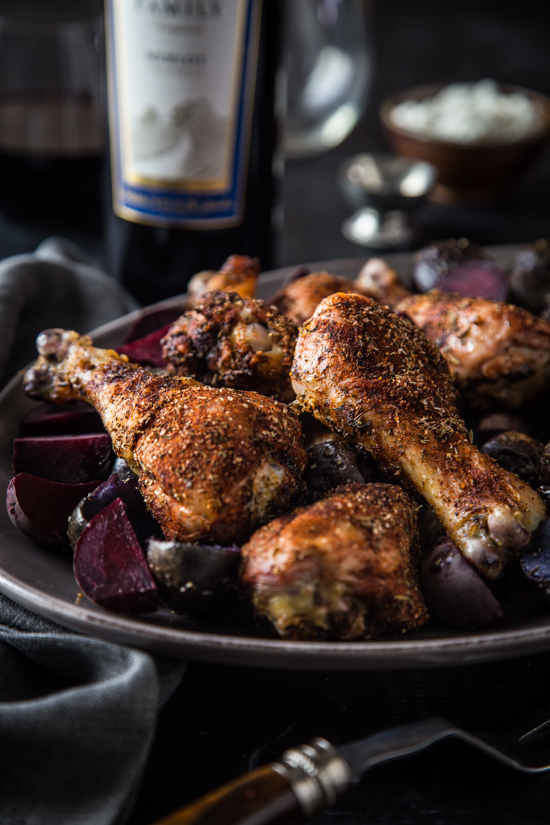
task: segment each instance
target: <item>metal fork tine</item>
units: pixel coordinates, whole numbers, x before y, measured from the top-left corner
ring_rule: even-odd
[[[524,750],[517,740],[511,742],[507,741],[507,735],[500,730],[492,734],[477,733],[472,734],[457,727],[453,733],[456,737],[470,744],[508,766],[525,773],[537,773],[544,772],[550,769],[550,749],[546,748],[542,751]]]
[[[545,706],[530,714],[492,733],[495,738],[506,738],[510,742],[525,744],[527,739],[539,732],[540,732],[550,725],[550,706]]]
[[[367,770],[387,761],[415,753],[449,737],[456,737],[512,768],[527,773],[540,773],[550,770],[550,747],[536,748],[525,747],[527,737],[549,725],[550,708],[544,708],[524,719],[493,732],[471,732],[457,726],[442,717],[432,717],[377,732],[359,740],[338,746],[339,753],[344,758],[353,777],[358,778]]]

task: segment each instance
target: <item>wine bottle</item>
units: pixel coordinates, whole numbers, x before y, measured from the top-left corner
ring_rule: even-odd
[[[281,0],[108,0],[106,7],[107,57],[113,212],[108,217],[107,250],[110,272],[143,303],[149,303],[183,292],[190,277],[199,270],[219,269],[226,257],[234,253],[258,257],[264,269],[271,267],[273,250],[274,160],[277,147],[276,99]]]

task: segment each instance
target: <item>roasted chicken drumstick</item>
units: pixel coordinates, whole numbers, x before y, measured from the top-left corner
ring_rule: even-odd
[[[337,292],[347,293],[356,291],[363,295],[363,290],[354,282],[340,276],[333,275],[326,272],[314,272],[299,278],[277,292],[271,302],[278,310],[286,315],[299,325],[309,319],[321,301],[326,297]]]
[[[495,405],[515,409],[534,399],[550,382],[550,323],[517,306],[482,298],[469,298],[435,289],[423,294],[412,294],[404,288],[395,272],[379,259],[372,259],[364,267],[356,281],[361,289],[376,300],[409,317],[440,350],[446,360],[460,390],[471,406],[478,409],[485,409]]]
[[[173,324],[162,341],[164,358],[169,362],[169,369],[177,375],[193,378],[209,385],[251,390],[288,402],[294,397],[290,382],[290,371],[298,329],[293,321],[262,300],[241,298],[237,293],[217,290],[203,294],[193,309],[187,311]]]
[[[298,419],[287,406],[255,393],[207,387],[190,379],[156,375],[128,361],[113,351],[93,347],[90,339],[75,332],[54,329],[41,333],[37,340],[40,356],[24,377],[24,389],[28,395],[60,403],[80,398],[92,404],[99,412],[118,456],[123,457],[139,476],[140,489],[147,504],[168,539],[228,544],[242,542],[264,521],[287,510],[293,498],[302,488],[302,476],[307,464]]]
[[[191,279],[188,285],[187,307],[192,308],[200,297],[206,292],[216,290],[238,293],[243,298],[254,298],[260,268],[258,260],[241,255],[231,255],[225,262],[219,271],[204,271],[196,273]]]
[[[417,507],[399,486],[384,484],[349,484],[338,488],[322,500],[273,521],[258,530],[243,548],[242,583],[251,595],[258,612],[268,618],[282,638],[301,639],[333,638],[347,640],[370,637],[386,630],[403,631],[421,626],[429,618],[418,585],[416,569],[419,549],[416,516]]]
[[[451,538],[482,575],[495,578],[510,558],[517,556],[530,540],[530,535],[546,517],[544,504],[534,490],[514,475],[506,471],[472,445],[456,407],[456,391],[446,363],[436,348],[408,319],[399,317],[387,307],[363,296],[338,294],[325,299],[299,334],[291,376],[299,410],[311,412],[326,425],[338,431],[355,446],[372,454],[382,466],[395,475],[409,481],[432,506]]]

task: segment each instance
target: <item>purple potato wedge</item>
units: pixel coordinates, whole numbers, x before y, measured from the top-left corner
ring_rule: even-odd
[[[461,264],[451,270],[436,284],[437,288],[447,293],[457,293],[466,297],[479,297],[499,301],[506,301],[509,293],[508,281],[505,274],[501,268],[491,260],[473,260]]]
[[[120,480],[124,482],[133,479],[137,479],[138,477],[131,469],[127,463],[123,458],[117,456],[113,463],[112,470],[112,474],[117,473]]]
[[[527,423],[519,416],[503,411],[489,413],[481,418],[477,427],[479,438],[479,444],[483,445],[494,437],[506,432],[511,431],[529,434],[529,428]]]
[[[537,492],[545,503],[548,512],[550,515],[550,485],[544,484],[537,488]]]
[[[76,401],[61,405],[50,403],[41,403],[26,413],[21,417],[19,435],[26,436],[67,435],[97,433],[105,433],[104,427],[100,415],[90,405],[83,401]]]
[[[122,500],[126,507],[127,514],[144,552],[147,540],[151,537],[164,538],[161,529],[158,523],[147,509],[143,498],[139,490],[137,477],[126,479],[120,478],[119,473],[113,473],[108,479],[97,486],[94,491],[81,500],[77,505],[69,518],[67,530],[71,546],[75,548],[77,542],[89,521],[105,508],[118,498]]]
[[[53,436],[31,436],[14,439],[13,468],[15,473],[27,473],[59,483],[76,484],[90,481],[105,465],[111,457],[111,441],[108,433],[91,433],[93,434]]]
[[[522,432],[509,431],[498,434],[484,443],[481,448],[482,452],[493,457],[501,467],[510,472],[514,473],[529,484],[533,484],[537,479],[537,473],[543,456],[544,446],[541,442]]]
[[[144,310],[131,326],[125,338],[124,345],[144,338],[164,327],[169,326],[182,315],[186,308],[184,304],[179,308],[170,308],[151,310]]]
[[[550,484],[550,442],[544,448],[537,469],[537,479],[539,484],[546,487]]]
[[[520,565],[524,576],[529,584],[544,600],[550,607],[550,520],[546,520],[535,532],[532,542],[520,558]]]
[[[470,630],[489,627],[500,624],[504,619],[504,613],[496,598],[468,560],[464,558],[456,546],[449,538],[445,537],[437,542],[422,563],[420,575],[421,589],[430,613],[444,624],[452,628]]]
[[[120,346],[114,349],[120,354],[126,355],[131,362],[139,364],[143,366],[150,366],[156,368],[167,368],[168,362],[163,358],[161,341],[167,333],[172,324],[168,324],[142,338]]]
[[[126,512],[126,507],[120,499],[116,499],[93,518],[86,526],[76,545],[73,563],[74,575],[82,593],[95,603],[108,610],[120,613],[149,613],[155,611],[157,606],[157,588],[138,540]]]
[[[99,480],[81,484],[63,484],[54,482],[25,473],[20,473],[11,480],[7,488],[6,499],[7,512],[14,526],[25,535],[42,545],[54,548],[70,547],[67,532],[68,519],[77,503],[99,485]]]
[[[509,274],[513,301],[536,315],[548,312],[550,297],[550,244],[548,239],[540,238],[534,243],[516,253],[512,259]]]
[[[307,451],[309,462],[304,478],[306,482],[308,500],[312,502],[317,501],[339,486],[350,483],[366,483],[378,480],[379,475],[374,460],[361,455],[342,441],[327,440],[309,447]]]
[[[221,604],[227,591],[236,580],[241,557],[240,550],[237,546],[226,547],[188,544],[174,541],[161,541],[150,539],[147,543],[147,561],[158,586],[160,599],[175,613],[199,615],[210,611]]]

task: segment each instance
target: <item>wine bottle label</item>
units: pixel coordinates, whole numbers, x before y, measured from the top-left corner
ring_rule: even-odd
[[[181,226],[211,228],[237,225],[242,221],[258,47],[261,0],[108,0],[107,11],[108,67],[113,204],[115,213],[128,220],[159,226]]]

